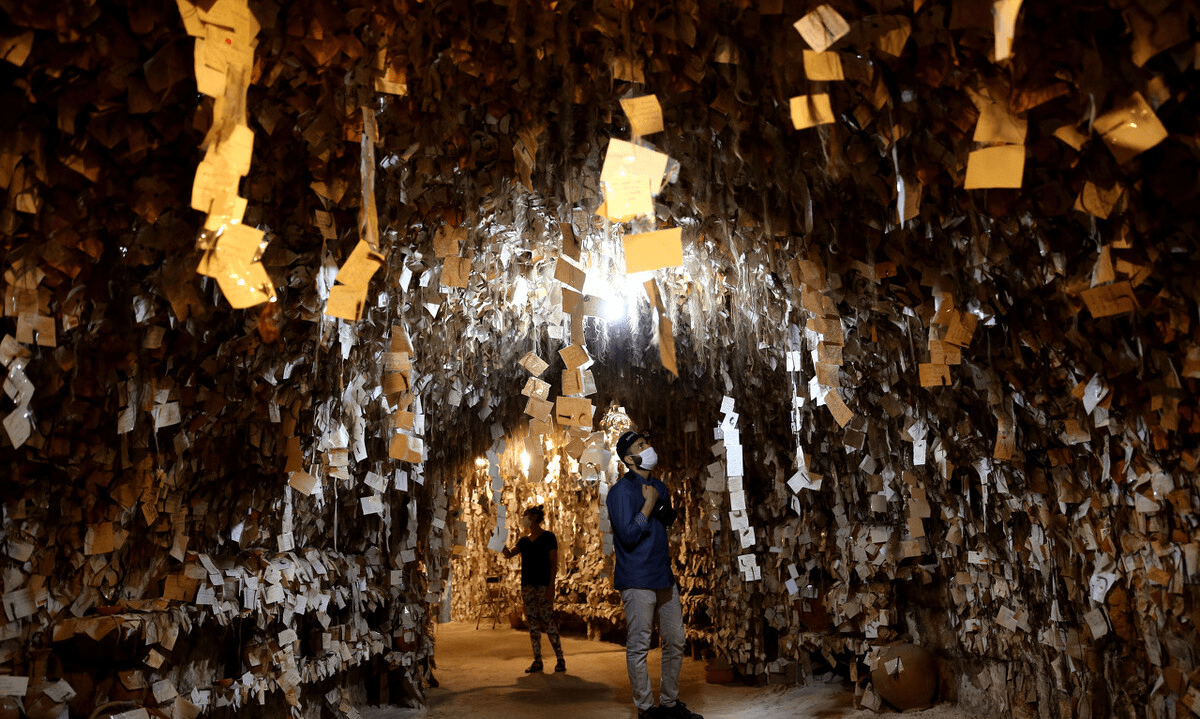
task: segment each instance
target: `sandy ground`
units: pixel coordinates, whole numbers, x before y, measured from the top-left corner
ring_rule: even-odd
[[[568,635],[562,638],[568,672],[525,675],[524,669],[533,661],[528,634],[502,625],[493,630],[486,621],[477,631],[473,622],[440,624],[436,637],[436,677],[441,686],[428,690],[428,708],[362,707],[364,719],[457,719],[461,717],[519,717],[523,719],[635,719],[636,713],[630,694],[623,646]],[[718,685],[706,684],[704,663],[686,658],[681,677],[680,698],[693,710],[710,719],[812,718],[874,719],[899,713],[854,709],[852,689],[838,678],[804,687]],[[977,719],[951,705],[938,705],[927,710],[904,712],[905,719]],[[659,654],[652,650],[650,658],[651,675],[657,692]],[[553,666],[554,656],[543,636],[543,655],[548,670]]]

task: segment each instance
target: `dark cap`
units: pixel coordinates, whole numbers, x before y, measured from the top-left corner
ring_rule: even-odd
[[[644,437],[640,433],[630,430],[621,435],[616,444],[616,453],[619,460],[623,460],[629,453],[630,447]]]

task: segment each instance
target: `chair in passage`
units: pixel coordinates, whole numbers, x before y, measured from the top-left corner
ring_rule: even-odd
[[[493,630],[502,617],[504,612],[503,589],[499,576],[488,576],[486,580],[485,611],[477,615],[476,629],[478,629],[480,620],[485,617],[493,618]]]

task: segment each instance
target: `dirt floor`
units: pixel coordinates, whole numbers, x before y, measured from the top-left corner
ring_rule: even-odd
[[[451,623],[438,625],[435,676],[440,686],[428,690],[428,708],[419,710],[390,707],[361,707],[364,719],[457,719],[461,717],[518,717],[522,719],[634,719],[637,715],[630,695],[623,646],[574,636],[562,637],[568,672],[524,674],[532,659],[528,633],[501,626],[491,629],[486,621],[476,630],[474,623]],[[723,685],[706,684],[704,663],[686,658],[681,678],[680,699],[707,719],[757,719],[783,717],[802,719],[874,719],[899,713],[855,710],[852,689],[838,677],[826,676],[826,681],[803,687]],[[926,710],[904,712],[905,719],[978,719],[952,705],[938,705]],[[659,654],[652,650],[650,657],[651,676],[657,692]],[[549,671],[553,666],[554,656],[543,636],[543,658]]]

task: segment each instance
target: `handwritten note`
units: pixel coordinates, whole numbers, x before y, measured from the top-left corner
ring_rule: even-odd
[[[642,136],[657,133],[664,129],[663,117],[661,105],[655,95],[648,95],[640,97],[623,99],[619,101],[631,125],[632,133],[636,136]]]

